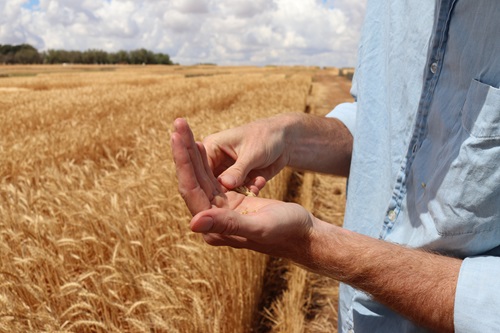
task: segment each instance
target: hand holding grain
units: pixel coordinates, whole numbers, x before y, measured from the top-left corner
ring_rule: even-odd
[[[174,123],[174,131],[171,138],[172,150],[176,167],[179,190],[190,211],[194,216],[190,224],[192,231],[202,233],[206,242],[215,246],[229,246],[237,248],[245,248],[277,256],[295,258],[304,254],[304,242],[308,242],[313,229],[314,217],[299,205],[247,195],[225,189],[217,180],[208,164],[205,150],[203,145],[195,142],[193,135],[185,119],[177,119]]]
[[[209,167],[204,146],[200,143],[195,142],[193,134],[187,123],[184,119],[176,119],[174,123],[174,131],[171,137],[171,147],[177,174],[179,191],[187,205],[192,215],[212,207],[227,208],[233,208],[244,199],[244,196],[257,196],[244,186],[239,186],[234,188],[235,193],[232,193],[222,186],[214,176],[212,171]],[[232,199],[239,199],[229,201],[228,195]]]
[[[239,127],[226,130],[206,137],[203,141],[207,154],[209,166],[218,178],[219,182],[229,189],[244,185],[255,193],[264,187],[266,182],[283,169],[288,162],[288,158],[285,140],[285,117],[277,116],[271,118],[258,120]]]

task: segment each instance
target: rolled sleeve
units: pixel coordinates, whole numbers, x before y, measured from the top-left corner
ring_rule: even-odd
[[[354,134],[356,119],[357,106],[356,101],[352,103],[343,103],[338,105],[331,111],[326,115],[326,117],[338,119],[343,122],[353,136]]]
[[[455,300],[454,320],[455,324],[455,332],[459,333],[482,332],[500,332],[500,257],[488,256],[467,258],[463,261],[459,276]]]

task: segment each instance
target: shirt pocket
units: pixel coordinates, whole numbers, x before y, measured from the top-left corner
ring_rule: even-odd
[[[473,137],[486,139],[491,138],[500,138],[500,89],[494,87],[481,82],[477,80],[473,80],[469,88],[462,112],[462,126]]]
[[[443,236],[451,236],[482,233],[489,233],[489,237],[483,234],[484,239],[467,240],[473,242],[482,242],[486,245],[488,237],[497,238],[500,232],[500,90],[477,80],[473,80],[467,93],[465,102],[461,111],[461,131],[452,139],[457,150],[443,178],[443,182],[436,192],[436,200],[431,203],[433,212],[439,212],[438,217],[435,221],[438,232]],[[481,244],[475,244],[479,249]]]

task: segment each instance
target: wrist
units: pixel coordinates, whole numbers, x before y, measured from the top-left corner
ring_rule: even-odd
[[[291,112],[289,113],[284,113],[262,120],[266,122],[266,126],[275,137],[279,135],[279,141],[282,145],[282,155],[287,166],[294,166],[294,159],[296,159],[295,152],[296,147],[299,142],[300,135],[304,120],[304,114]]]
[[[283,129],[284,155],[286,157],[287,165],[293,167],[297,167],[301,168],[300,164],[301,154],[299,153],[301,149],[301,138],[303,138],[305,134],[305,127],[304,127],[307,123],[306,118],[309,117],[305,114],[299,113],[286,113],[278,120],[280,123]]]
[[[278,125],[282,131],[284,146],[284,154],[286,157],[287,165],[294,168],[336,175],[347,176],[349,172],[352,149],[352,135],[342,122],[337,119],[298,113],[289,113],[277,118]]]
[[[343,228],[321,220],[314,217],[313,227],[310,234],[309,246],[305,260],[302,264],[312,271],[319,274],[335,279],[335,280],[349,283],[356,274],[355,270],[351,270],[350,265],[353,261],[353,241],[351,232]]]

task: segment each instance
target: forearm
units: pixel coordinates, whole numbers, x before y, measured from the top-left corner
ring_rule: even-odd
[[[347,176],[349,172],[352,151],[353,139],[350,132],[340,120],[333,118],[328,118],[303,114],[286,114],[282,120],[286,124],[285,137],[287,145],[289,160],[288,165],[300,169],[313,171],[317,172]]]
[[[314,271],[346,283],[373,296],[378,302],[382,303],[422,326],[441,332],[453,332],[454,304],[456,285],[461,264],[460,260],[400,246],[365,236],[319,221],[311,236],[312,240],[307,255],[303,258],[299,259],[299,263]]]

